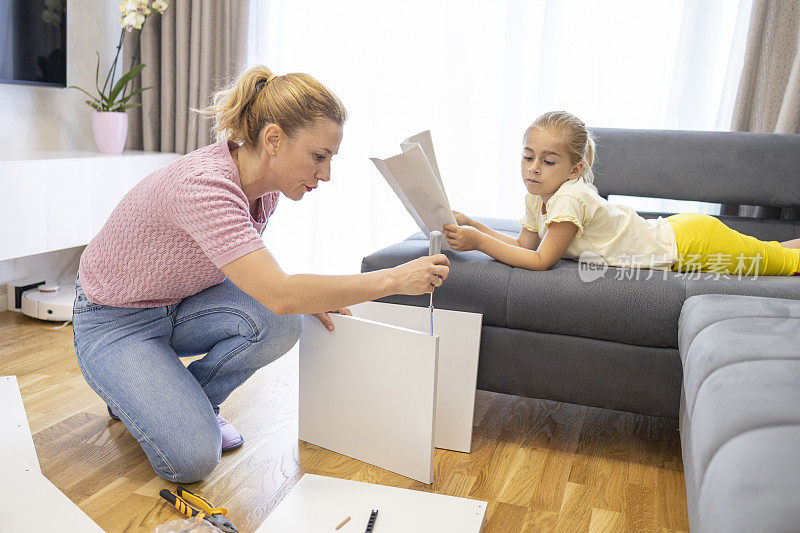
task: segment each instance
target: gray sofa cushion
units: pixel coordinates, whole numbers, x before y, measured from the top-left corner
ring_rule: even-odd
[[[742,434],[722,447],[708,467],[697,507],[696,519],[690,522],[693,532],[763,533],[796,532],[800,529],[800,495],[798,491],[798,467],[800,460],[800,426],[785,426],[763,428]]]
[[[680,397],[681,363],[676,349],[643,347],[581,337],[533,332],[485,325],[482,330],[477,385],[479,389],[523,396],[547,399],[677,419]]]
[[[688,298],[681,313],[679,330],[680,352],[684,371],[680,419],[682,447],[690,521],[693,531],[796,531],[800,516],[800,416],[800,301],[714,294]]]
[[[678,319],[683,302],[689,296],[708,293],[732,293],[800,299],[800,277],[763,277],[756,279],[712,279],[706,274],[701,276],[649,270],[640,271],[637,279],[627,279],[631,271],[609,268],[604,277],[588,282],[580,281],[577,262],[562,260],[550,271],[536,272],[510,267],[476,251],[468,252],[447,252],[452,268],[450,276],[444,285],[435,292],[435,304],[442,308],[483,313],[485,325],[611,341],[640,346],[678,348]],[[365,257],[362,262],[362,272],[395,266],[428,253],[428,242],[420,232],[406,240]],[[489,226],[512,235],[519,233],[519,223],[510,220],[482,219]],[[382,301],[420,306],[428,306],[428,296],[408,296],[396,295]]]

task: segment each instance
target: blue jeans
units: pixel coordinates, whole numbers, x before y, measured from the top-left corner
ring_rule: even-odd
[[[156,473],[169,481],[187,483],[198,481],[213,471],[220,460],[222,440],[216,414],[221,403],[256,371],[289,351],[299,338],[302,327],[302,317],[297,315],[276,315],[227,280],[172,305],[153,308],[127,308],[102,305],[89,301],[77,280],[73,319],[74,341],[80,369],[88,384],[111,408],[141,445]],[[207,354],[185,367],[179,357]]]

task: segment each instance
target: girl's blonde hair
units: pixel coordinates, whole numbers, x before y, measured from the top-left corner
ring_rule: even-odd
[[[255,66],[244,72],[226,88],[214,94],[212,106],[197,111],[202,114],[214,117],[217,140],[228,139],[251,148],[258,147],[259,135],[267,124],[277,124],[289,138],[293,138],[302,130],[310,126],[318,119],[326,118],[342,126],[347,116],[345,107],[338,97],[309,74],[297,73],[276,75],[265,66]]]
[[[566,111],[551,111],[540,116],[526,129],[525,136],[532,129],[543,129],[556,135],[559,143],[563,145],[573,166],[581,162],[585,163],[581,175],[587,183],[593,183],[594,177],[592,169],[596,151],[595,141],[592,134],[581,120]]]

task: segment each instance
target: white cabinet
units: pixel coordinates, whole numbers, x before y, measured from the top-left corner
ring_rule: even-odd
[[[101,228],[114,208],[127,192],[143,178],[152,172],[167,165],[180,154],[170,153],[129,151],[119,155],[107,155],[89,151],[38,151],[34,152],[7,152],[0,155],[0,261],[8,259],[79,246],[87,244]]]

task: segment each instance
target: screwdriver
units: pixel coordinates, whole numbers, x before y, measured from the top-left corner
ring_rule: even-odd
[[[442,234],[438,231],[432,231],[430,235],[429,256],[441,253],[442,239]],[[432,288],[430,295],[430,301],[429,305],[430,315],[430,333],[432,337],[434,334],[434,317],[433,294],[434,290]]]

